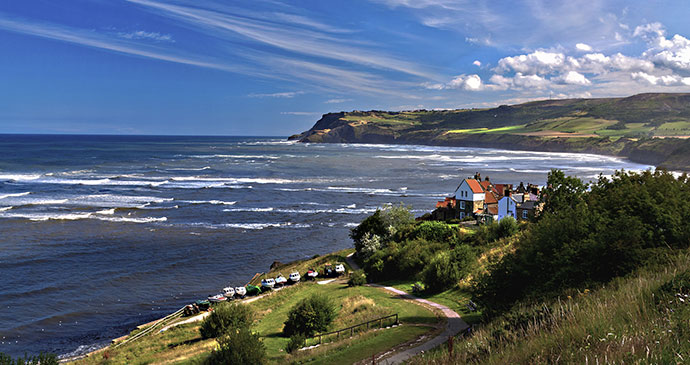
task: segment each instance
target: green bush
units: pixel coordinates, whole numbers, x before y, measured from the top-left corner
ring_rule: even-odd
[[[239,304],[233,304],[225,302],[215,306],[213,311],[202,323],[200,329],[200,333],[203,338],[215,338],[220,336],[231,329],[248,328],[251,324],[253,320],[253,312],[250,306]]]
[[[366,276],[363,270],[358,270],[356,271],[351,273],[351,275],[348,281],[348,286],[352,287],[356,286],[360,286],[365,285],[367,281]]]
[[[511,236],[515,234],[519,231],[519,227],[517,221],[511,216],[507,216],[499,221],[496,234],[497,238],[503,238]]]
[[[258,334],[252,333],[248,328],[236,328],[228,331],[217,339],[218,344],[218,348],[206,359],[205,363],[211,365],[240,364],[256,364],[258,365],[267,363],[266,348]]]
[[[428,241],[441,242],[454,242],[456,238],[458,230],[455,228],[444,222],[436,221],[426,221],[416,226],[411,234],[412,238],[420,238]]]
[[[311,336],[318,332],[324,332],[336,316],[336,311],[334,305],[327,297],[319,295],[314,295],[303,301],[292,308],[288,314],[288,319],[284,322],[283,335],[289,337],[298,334],[302,334],[306,336]]]
[[[290,337],[290,339],[285,348],[285,351],[290,354],[297,350],[305,346],[304,345],[307,337],[302,334],[295,334]]]
[[[476,257],[472,249],[466,245],[462,245],[449,252],[446,251],[438,253],[422,273],[422,280],[426,288],[433,292],[437,292],[449,289],[456,285],[458,281],[465,277],[476,259]]]
[[[31,356],[25,355],[25,358],[19,357],[14,359],[10,356],[4,353],[0,352],[0,365],[58,365],[58,360],[56,355],[52,354],[41,353],[35,356]]]

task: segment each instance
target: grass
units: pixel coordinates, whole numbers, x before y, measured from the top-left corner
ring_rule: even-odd
[[[267,354],[272,364],[303,359],[318,363],[323,356],[323,361],[352,362],[364,359],[393,346],[412,340],[424,333],[431,331],[439,319],[435,313],[421,306],[399,298],[379,288],[367,287],[347,287],[343,279],[323,286],[313,282],[306,282],[280,290],[249,304],[255,310],[257,318],[252,329],[260,334],[267,348]],[[282,327],[290,309],[304,299],[315,294],[326,295],[335,303],[338,314],[331,328],[335,330],[391,314],[398,313],[403,326],[379,331],[365,333],[308,351],[301,351],[295,355],[288,355],[283,350],[289,339],[281,336]],[[199,334],[200,321],[175,327],[163,332],[150,335],[116,349],[110,349],[78,361],[77,364],[123,364],[182,363],[197,364],[203,361],[216,344],[213,339],[203,340]],[[325,263],[344,262],[344,257],[353,250],[344,250],[336,253],[284,265],[277,269],[286,271],[298,269],[302,272],[308,267],[319,267]]]
[[[523,363],[537,364],[544,363],[687,363],[690,358],[690,344],[687,340],[687,334],[690,327],[690,308],[687,303],[676,299],[662,301],[655,296],[661,285],[674,278],[676,274],[690,269],[690,255],[686,252],[673,262],[661,268],[647,269],[626,278],[618,279],[599,290],[578,292],[551,303],[522,308],[527,314],[547,309],[544,317],[536,317],[528,323],[511,330],[504,319],[497,319],[483,326],[471,337],[456,344],[454,353],[451,357],[445,347],[438,348],[414,359],[411,364],[460,364],[471,363],[492,364]]]
[[[270,277],[275,278],[278,274],[282,274],[287,278],[290,273],[296,271],[300,272],[304,277],[308,269],[314,268],[321,273],[325,264],[329,263],[335,265],[336,263],[340,263],[344,264],[349,273],[351,270],[345,259],[347,255],[354,252],[354,248],[346,249],[322,256],[316,256],[311,259],[297,261],[281,265],[258,277],[251,281],[251,284],[255,285],[259,285],[262,278]]]
[[[335,302],[339,311],[338,316],[331,327],[332,330],[347,327],[360,320],[364,321],[385,315],[398,313],[401,322],[407,324],[434,324],[439,320],[434,313],[422,307],[394,296],[378,288],[368,287],[348,287],[340,283],[321,285],[314,283],[305,283],[297,287],[285,289],[263,300],[257,302],[255,308],[262,316],[255,328],[264,338],[264,342],[268,349],[268,355],[271,360],[278,361],[286,355],[283,350],[289,339],[281,336],[282,327],[289,311],[292,307],[311,295],[318,294],[327,294],[331,300]],[[373,301],[378,309],[369,311],[370,316],[354,315],[352,310],[346,310],[352,307],[352,300],[361,300],[362,297]]]

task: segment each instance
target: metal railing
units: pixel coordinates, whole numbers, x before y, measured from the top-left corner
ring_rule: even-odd
[[[305,346],[309,346],[309,341],[318,339],[318,345],[329,339],[333,340],[335,338],[336,340],[341,337],[341,333],[345,333],[349,332],[351,338],[356,332],[361,332],[366,325],[366,331],[372,328],[382,328],[385,320],[386,323],[390,319],[394,318],[394,320],[386,325],[390,326],[399,324],[398,313],[397,313],[375,319],[345,328],[330,332],[318,334],[306,338],[305,342]],[[377,322],[379,326],[375,326]]]

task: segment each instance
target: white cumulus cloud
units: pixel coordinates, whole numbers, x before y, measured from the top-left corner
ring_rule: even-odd
[[[590,45],[583,43],[577,43],[576,46],[577,51],[590,52],[592,51],[592,47]]]

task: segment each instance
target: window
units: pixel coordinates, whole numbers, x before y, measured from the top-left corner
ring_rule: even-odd
[[[464,219],[465,217],[465,213],[464,212],[460,212],[460,219]]]
[[[460,201],[460,209],[463,209],[464,211],[465,207],[465,201]]]
[[[527,219],[528,217],[528,210],[523,210],[522,213],[522,217],[523,219]]]

